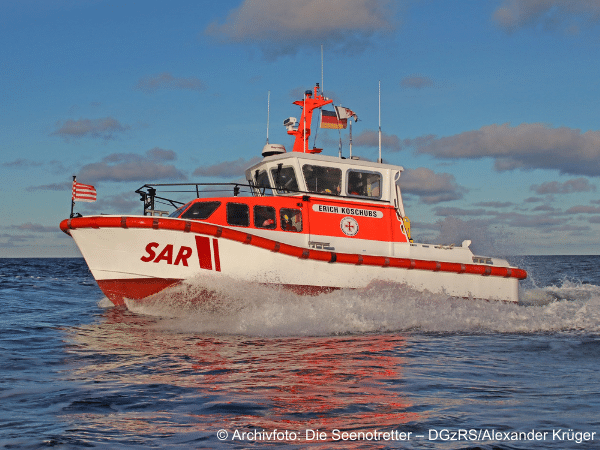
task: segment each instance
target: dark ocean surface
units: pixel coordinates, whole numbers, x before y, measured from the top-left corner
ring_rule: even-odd
[[[214,448],[353,448],[459,449],[600,448],[600,256],[509,257],[511,262],[528,270],[530,276],[522,285],[520,304],[477,301],[414,292],[401,286],[376,283],[361,291],[343,290],[316,297],[302,297],[286,291],[228,281],[217,284],[201,279],[186,288],[178,288],[149,305],[129,304],[129,310],[110,307],[81,259],[0,259],[0,447],[21,449]],[[212,300],[199,306],[189,302],[204,283],[217,293]]]

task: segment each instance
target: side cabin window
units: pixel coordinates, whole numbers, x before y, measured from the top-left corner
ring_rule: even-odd
[[[301,232],[302,230],[302,214],[301,210],[297,209],[285,208],[280,208],[280,219],[281,227],[284,231]]]
[[[247,227],[250,225],[249,214],[249,205],[242,203],[227,203],[226,212],[227,219],[227,223],[230,225]]]
[[[266,170],[257,170],[255,175],[255,179],[256,183],[255,185],[259,192],[257,193],[260,195],[264,195],[269,196],[273,195],[273,194],[268,174]]]
[[[491,265],[493,264],[492,259],[492,258],[487,257],[473,256],[472,259],[473,263],[480,264],[486,264]]]
[[[278,165],[278,167],[271,169],[271,175],[274,181],[276,190],[280,194],[284,193],[288,193],[291,191],[298,191],[298,185],[294,169],[292,166],[283,167],[282,165]]]
[[[381,199],[381,188],[382,178],[381,174],[377,172],[373,172],[353,170],[349,170],[347,174],[347,194],[351,196],[355,196]]]
[[[341,191],[342,171],[338,168],[311,165],[305,164],[302,169],[308,191],[318,193],[339,195]]]
[[[275,229],[277,224],[276,223],[276,211],[274,207],[258,205],[255,205],[253,210],[254,218],[254,226],[258,228]]]
[[[191,219],[204,220],[209,218],[216,210],[222,203],[218,201],[210,201],[208,202],[199,202],[195,203],[180,216],[180,218]]]

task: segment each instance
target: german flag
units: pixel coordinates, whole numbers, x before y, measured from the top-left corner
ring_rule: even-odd
[[[320,127],[328,129],[345,129],[347,126],[347,119],[338,119],[336,112],[323,110],[321,112],[321,123]]]

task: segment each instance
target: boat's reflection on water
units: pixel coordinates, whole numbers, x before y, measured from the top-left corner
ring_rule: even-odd
[[[347,431],[398,430],[423,418],[412,406],[403,390],[403,367],[406,354],[404,338],[395,334],[271,338],[193,333],[176,329],[176,321],[135,314],[123,309],[106,309],[97,324],[71,329],[69,350],[73,358],[73,370],[66,374],[67,379],[78,386],[78,397],[65,410],[65,420],[77,426],[72,429],[77,438],[94,442],[108,435],[125,439],[127,435],[142,445],[146,436],[151,439],[161,436],[174,442],[191,442],[197,439],[216,443],[218,429],[228,430],[230,441],[237,432],[284,430],[298,433],[299,445],[306,444],[306,430],[325,431],[330,438],[333,429]]]

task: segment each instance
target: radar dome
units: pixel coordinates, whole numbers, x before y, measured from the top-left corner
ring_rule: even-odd
[[[286,153],[286,150],[284,146],[280,144],[266,144],[263,148],[262,152],[262,156],[265,157],[280,154]]]

